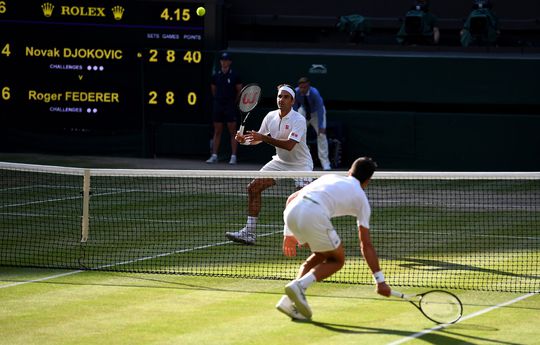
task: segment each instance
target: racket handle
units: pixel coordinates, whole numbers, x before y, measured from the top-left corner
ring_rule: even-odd
[[[244,133],[244,125],[242,124],[239,129],[238,132],[241,135],[245,134]],[[239,144],[243,145],[250,145],[250,142],[245,141]]]
[[[398,291],[392,290],[391,291],[391,295],[395,297],[401,298],[405,298],[405,295],[402,293]]]

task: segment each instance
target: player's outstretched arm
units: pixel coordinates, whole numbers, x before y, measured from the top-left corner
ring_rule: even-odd
[[[297,142],[291,139],[277,139],[273,138],[268,135],[264,135],[258,132],[254,131],[249,131],[246,136],[246,140],[250,141],[251,140],[258,143],[263,142],[276,147],[290,151],[293,149]]]
[[[371,241],[369,229],[361,226],[359,228],[359,235],[361,252],[373,274],[374,279],[377,285],[376,290],[377,293],[384,296],[389,297],[391,292],[390,287],[386,284],[384,276],[380,268],[379,263],[378,257],[375,249]]]

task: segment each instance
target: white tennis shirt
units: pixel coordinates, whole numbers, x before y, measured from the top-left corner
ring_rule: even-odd
[[[291,109],[289,113],[282,118],[279,115],[279,110],[269,112],[265,117],[258,132],[265,135],[269,135],[273,138],[283,140],[291,139],[297,142],[291,151],[276,147],[276,154],[273,159],[280,162],[292,165],[306,166],[308,167],[313,165],[312,158],[306,142],[307,128],[306,119],[299,113]]]
[[[321,205],[329,218],[349,215],[357,217],[357,225],[362,226],[369,229],[369,222],[371,213],[371,209],[367,197],[358,180],[351,176],[343,176],[332,174],[325,174],[302,189],[296,199],[301,199],[305,196]]]

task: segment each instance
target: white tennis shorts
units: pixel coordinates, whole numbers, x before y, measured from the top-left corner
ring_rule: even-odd
[[[300,244],[308,243],[312,252],[325,252],[337,249],[342,241],[334,228],[329,217],[325,213],[324,209],[319,205],[310,200],[300,197],[300,200],[295,200],[284,210],[284,217],[285,225],[288,227]]]
[[[307,166],[286,164],[280,161],[272,159],[259,170],[262,171],[312,171],[312,166]],[[300,189],[312,182],[313,178],[294,178],[296,188]]]

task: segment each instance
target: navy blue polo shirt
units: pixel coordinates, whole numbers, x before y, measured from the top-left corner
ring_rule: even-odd
[[[211,83],[216,86],[216,91],[214,99],[217,104],[224,105],[234,105],[236,100],[236,85],[241,83],[240,77],[235,72],[231,67],[227,73],[223,73],[221,69],[217,72],[213,74]]]

